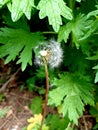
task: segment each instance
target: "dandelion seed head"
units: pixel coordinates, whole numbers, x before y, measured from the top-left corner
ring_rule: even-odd
[[[43,44],[45,45],[39,48],[39,53],[37,57],[36,55],[35,61],[34,59],[35,64],[39,65],[43,65],[43,60],[42,62],[41,56],[46,57],[44,58],[48,61],[47,62],[51,68],[54,68],[59,66],[63,59],[63,51],[61,47],[61,44],[57,42],[54,40],[50,40],[47,44]]]

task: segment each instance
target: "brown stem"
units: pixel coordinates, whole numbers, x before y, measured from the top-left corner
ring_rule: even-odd
[[[46,89],[45,98],[44,107],[43,111],[41,124],[40,129],[41,130],[42,130],[43,123],[46,115],[47,107],[48,97],[49,85],[49,81],[48,72],[47,63],[44,57],[43,58],[44,65],[45,69],[46,81]]]

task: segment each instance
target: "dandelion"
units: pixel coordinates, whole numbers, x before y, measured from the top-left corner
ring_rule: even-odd
[[[35,61],[35,64],[42,65],[44,65],[46,77],[46,86],[45,101],[44,106],[42,119],[41,122],[40,130],[42,130],[43,126],[43,123],[45,118],[47,106],[48,99],[49,85],[48,69],[47,65],[48,65],[52,68],[58,67],[62,61],[63,57],[63,53],[60,43],[59,43],[54,40],[50,40],[49,43],[48,41],[46,45],[45,42],[42,46],[38,46],[35,48],[35,52],[36,56],[34,63]],[[32,126],[31,124],[30,129]],[[39,48],[39,52],[38,50]]]
[[[62,61],[63,57],[63,51],[61,47],[61,44],[55,41],[55,40],[51,40],[45,44],[43,45],[45,46],[37,47],[37,50],[39,47],[39,52],[37,56],[36,57],[34,62],[36,63],[34,64],[43,65],[42,57],[44,57],[46,60],[48,65],[52,68],[58,67]]]

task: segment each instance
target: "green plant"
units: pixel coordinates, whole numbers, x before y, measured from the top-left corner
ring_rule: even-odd
[[[63,130],[68,126],[69,120],[67,118],[63,118],[59,117],[59,115],[58,114],[54,114],[54,115],[49,114],[46,119],[46,124],[51,127],[49,128],[52,130]]]
[[[37,114],[42,113],[42,98],[38,97],[36,97],[32,99],[32,104],[31,102],[30,108],[34,114]]]
[[[2,101],[4,96],[3,94],[0,94],[0,101]]]
[[[10,109],[11,108],[3,108],[5,109],[0,109],[0,118],[3,118],[7,113]]]
[[[64,114],[63,115],[63,116],[67,116],[67,113],[69,118],[69,119],[76,124],[78,124],[78,121],[77,123],[79,116],[81,116],[82,115],[84,110],[84,106],[88,104],[93,105],[94,105],[94,99],[92,93],[92,86],[89,82],[82,78],[79,78],[79,76],[77,76],[77,74],[64,73],[64,74],[59,75],[59,79],[55,78],[53,81],[53,85],[58,87],[54,89],[49,93],[49,99],[48,104],[51,105],[55,105],[56,107],[60,107],[60,108],[59,112]]]
[[[21,64],[22,71],[26,71],[25,70],[28,66],[28,64],[35,67],[36,71],[32,72],[33,76],[26,82],[28,86],[29,90],[40,91],[35,86],[37,80],[41,80],[45,77],[44,70],[38,66],[43,65],[43,62],[48,65],[44,68],[48,68],[49,76],[50,77],[48,83],[50,83],[49,93],[48,104],[57,108],[62,118],[68,117],[70,123],[78,125],[78,118],[83,115],[85,109],[85,105],[93,106],[95,108],[96,106],[93,101],[97,102],[96,97],[94,101],[94,97],[97,92],[95,88],[95,83],[97,86],[98,78],[98,18],[98,2],[95,0],[50,0],[36,0],[38,1],[30,0],[0,0],[0,6],[2,11],[1,15],[0,42],[0,58],[5,57],[5,63],[15,60],[17,64]],[[63,52],[59,59],[55,58],[52,61],[51,58],[55,56],[59,56],[59,52]],[[60,51],[55,45],[59,44],[62,48]],[[60,58],[61,65],[53,63],[59,61]],[[44,86],[45,81],[43,84],[39,85],[39,87]],[[57,50],[57,55],[54,54],[56,48]],[[9,9],[9,15],[6,15],[8,11]],[[54,68],[56,64],[58,68]],[[52,38],[52,36],[53,40],[47,40]],[[48,96],[48,90],[47,93]]]

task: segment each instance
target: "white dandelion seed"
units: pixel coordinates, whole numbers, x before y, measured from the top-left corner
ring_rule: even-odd
[[[61,44],[57,42],[54,40],[49,40],[51,41],[47,42],[47,44],[43,44],[46,46],[42,46],[41,49],[39,47],[39,55],[37,56],[36,57],[34,61],[35,64],[39,65],[43,65],[43,62],[41,58],[42,56],[45,57],[45,58],[47,62],[47,65],[48,63],[50,67],[53,68],[58,67],[62,61],[63,59],[63,51],[61,47]]]

